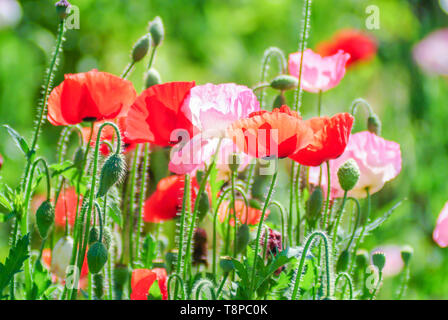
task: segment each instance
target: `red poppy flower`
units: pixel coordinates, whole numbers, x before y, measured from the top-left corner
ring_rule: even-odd
[[[151,270],[147,269],[134,269],[132,273],[131,282],[131,287],[132,291],[130,297],[131,300],[147,300],[150,290],[156,279],[162,296],[163,301],[168,299],[167,282],[167,273],[165,269],[161,268],[155,268]]]
[[[138,145],[134,142],[125,135],[125,128],[126,118],[122,117],[116,119],[113,121],[119,128],[122,141],[122,144],[124,148],[123,153],[126,153],[134,149]],[[115,147],[116,135],[115,130],[111,126],[107,126],[103,128],[101,135],[100,141],[106,141],[110,143]],[[95,147],[97,137],[99,128],[105,121],[101,121],[94,124],[93,132],[91,142],[91,146]],[[83,140],[87,143],[89,139],[91,132],[91,128],[89,127],[82,128]],[[102,143],[100,146],[100,151],[103,155],[107,156],[111,151],[107,144]]]
[[[273,156],[280,158],[284,158],[305,147],[311,142],[313,136],[312,131],[295,111],[291,111],[288,106],[285,105],[280,108],[275,108],[272,112],[264,111],[253,112],[248,118],[239,120],[232,124],[227,131],[227,134],[241,150],[254,157],[263,158]]]
[[[61,227],[65,227],[66,219],[68,219],[68,223],[72,228],[75,223],[77,206],[78,200],[78,196],[76,192],[74,187],[70,187],[65,189],[61,190],[56,204],[55,211],[55,224]],[[82,196],[80,196],[80,200],[79,207],[81,206],[82,200]]]
[[[146,200],[144,207],[144,214],[143,219],[145,222],[158,223],[170,220],[176,217],[178,212],[181,210],[184,187],[185,175],[173,175],[162,179],[158,182],[156,191]],[[195,178],[193,178],[191,182],[191,203],[193,207],[199,186]]]
[[[324,56],[330,56],[336,53],[340,50],[350,54],[350,58],[345,65],[350,66],[362,61],[367,61],[373,58],[377,50],[377,44],[371,37],[360,31],[352,29],[346,29],[338,32],[330,41],[322,42],[317,45],[317,52]]]
[[[153,86],[144,91],[135,101],[130,110],[126,122],[126,134],[128,138],[136,142],[150,142],[160,146],[171,146],[178,142],[176,137],[172,137],[173,132],[177,129],[183,129],[187,131],[190,139],[197,130],[181,110],[182,103],[189,94],[191,88],[195,87],[195,82],[173,82]]]
[[[245,202],[241,200],[235,200],[236,217],[239,223],[251,225],[257,225],[261,219],[262,211],[258,209],[250,207],[246,210]],[[219,209],[218,214],[219,219],[221,223],[224,222],[227,217],[227,214],[230,214],[230,218],[229,222],[231,226],[235,225],[233,209],[233,206],[231,206],[229,201],[223,201]],[[265,219],[269,216],[270,211],[268,208],[265,213]]]
[[[348,113],[340,113],[330,118],[328,117],[317,117],[307,120],[307,123],[314,133],[314,139],[307,147],[302,149],[290,156],[290,158],[305,166],[319,166],[324,162],[329,160],[338,158],[344,151],[347,145],[354,120],[353,116]]]
[[[61,84],[52,90],[48,100],[48,121],[54,125],[71,125],[80,123],[84,121],[97,121],[113,119],[119,117],[125,116],[136,97],[136,92],[131,82],[111,74],[104,72],[100,72],[95,69],[85,73],[66,74],[65,79]]]

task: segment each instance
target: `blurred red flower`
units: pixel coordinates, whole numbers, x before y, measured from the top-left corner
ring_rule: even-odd
[[[131,300],[147,300],[149,293],[149,291],[156,280],[157,280],[160,291],[162,295],[163,300],[168,300],[167,281],[167,273],[165,269],[161,268],[155,268],[153,269],[134,269],[132,273],[131,283],[131,287],[132,291],[130,297]]]
[[[160,180],[155,191],[146,201],[144,207],[144,214],[143,219],[145,222],[158,223],[170,220],[176,217],[178,212],[181,210],[184,187],[185,175],[171,175]],[[199,185],[194,177],[191,181],[191,203],[194,207],[194,204],[199,187]]]
[[[177,129],[184,129],[189,135],[189,141],[196,130],[191,122],[181,110],[182,103],[189,94],[191,89],[195,86],[195,82],[171,82],[152,86],[141,93],[131,107],[126,119],[126,129],[125,133],[128,138],[136,142],[149,142],[161,146],[172,146],[178,142],[178,137],[172,137],[173,132]]]
[[[80,123],[84,121],[97,121],[114,119],[126,115],[131,105],[136,99],[136,92],[131,82],[111,74],[104,72],[100,72],[94,69],[88,72],[73,74],[67,74],[64,76],[65,80],[58,86],[52,90],[48,100],[48,121],[54,125],[71,125]]]
[[[291,111],[288,106],[285,105],[280,108],[275,108],[272,112],[264,111],[259,111],[251,113],[248,118],[239,120],[233,123],[227,131],[228,137],[232,139],[237,146],[246,153],[254,157],[261,158],[274,156],[280,158],[286,157],[307,146],[313,140],[313,132],[309,127],[295,111]]]
[[[344,29],[336,33],[331,40],[322,42],[317,45],[317,52],[323,56],[330,56],[337,53],[340,50],[350,54],[350,57],[345,65],[351,66],[363,61],[367,61],[373,58],[377,51],[377,42],[369,35],[356,29]]]
[[[55,225],[65,228],[66,220],[68,218],[68,223],[72,228],[75,224],[78,196],[74,187],[69,187],[65,189],[62,189],[59,195],[58,200],[56,204],[55,211]],[[79,207],[81,207],[82,201],[82,194],[79,200]]]
[[[319,166],[324,162],[329,160],[338,158],[344,151],[347,145],[354,120],[353,116],[348,113],[341,113],[331,117],[315,117],[306,121],[309,126],[314,132],[314,139],[307,147],[300,150],[296,153],[290,156],[290,158],[305,166]]]
[[[236,217],[239,223],[251,225],[257,225],[261,219],[262,211],[258,209],[252,207],[246,208],[245,202],[242,200],[235,200]],[[229,222],[231,226],[235,225],[234,217],[233,208],[229,201],[224,201],[219,208],[218,215],[220,222],[224,222],[227,217],[228,212],[230,214],[230,218]],[[265,219],[269,216],[270,211],[268,208],[265,213]]]

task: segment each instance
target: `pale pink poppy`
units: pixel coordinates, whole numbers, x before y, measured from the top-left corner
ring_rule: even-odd
[[[395,178],[400,173],[402,164],[400,145],[395,142],[386,140],[368,131],[363,131],[351,135],[345,151],[339,158],[330,161],[331,182],[331,198],[338,198],[343,196],[344,192],[339,184],[337,174],[339,167],[351,158],[355,160],[358,165],[360,172],[360,177],[354,188],[348,192],[348,195],[358,198],[363,198],[367,196],[366,189],[368,188],[371,195],[381,190],[385,183]],[[310,176],[309,181],[314,184],[319,184],[320,167],[310,167]],[[322,164],[322,187],[325,193],[327,189],[327,173],[326,164]]]
[[[448,246],[448,202],[446,202],[442,210],[441,211],[437,220],[436,226],[433,233],[433,239],[440,247],[444,248]]]
[[[170,171],[179,174],[192,173],[199,169],[203,169],[205,164],[208,164],[215,153],[220,139],[222,139],[221,145],[217,161],[218,169],[228,168],[228,159],[230,155],[238,151],[232,141],[225,137],[225,131],[232,123],[242,118],[246,118],[253,112],[260,110],[258,101],[252,90],[244,86],[231,83],[217,85],[209,84],[193,87],[182,105],[181,110],[192,123],[195,127],[199,129],[199,133],[193,137],[182,137],[181,143],[172,150],[169,166]],[[246,166],[250,159],[247,155],[239,152],[241,161],[240,171]]]
[[[346,64],[351,55],[340,50],[335,54],[330,56],[324,57],[314,52],[310,49],[306,49],[304,52],[302,66],[302,77],[301,86],[303,90],[310,92],[316,93],[320,91],[326,91],[338,85],[344,76],[346,71]],[[300,68],[301,52],[296,52],[289,55],[289,73],[298,78]]]
[[[386,258],[385,264],[382,272],[385,277],[391,277],[396,275],[400,273],[404,266],[404,263],[401,256],[402,247],[395,245],[388,245],[374,249],[372,253],[379,252],[383,252]]]
[[[418,65],[424,70],[429,73],[444,75],[448,75],[448,28],[444,28],[431,33],[422,40],[414,47],[413,52],[413,56]]]

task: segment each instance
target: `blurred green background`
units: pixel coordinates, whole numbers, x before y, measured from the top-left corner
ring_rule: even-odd
[[[438,213],[448,198],[448,133],[448,85],[446,77],[424,75],[412,59],[411,50],[416,43],[432,31],[448,25],[448,15],[441,8],[438,0],[319,0],[313,2],[310,34],[308,46],[314,48],[317,43],[331,37],[337,30],[348,27],[364,30],[367,16],[366,7],[373,4],[380,8],[380,29],[368,31],[379,41],[379,51],[374,60],[349,70],[339,86],[323,95],[323,113],[331,114],[348,110],[352,100],[361,97],[367,99],[383,121],[383,137],[401,143],[404,168],[399,176],[373,197],[374,216],[379,216],[400,199],[407,199],[384,225],[366,240],[365,247],[369,250],[379,246],[393,244],[400,245],[409,244],[415,248],[415,256],[412,262],[410,287],[407,297],[413,299],[448,299],[448,249],[441,249],[432,241],[432,233]],[[163,81],[196,80],[197,84],[231,82],[252,86],[260,80],[262,52],[270,46],[280,47],[287,54],[297,51],[302,19],[302,0],[150,0],[144,1],[72,0],[80,11],[80,28],[67,31],[64,49],[54,83],[59,85],[65,73],[83,72],[95,68],[119,75],[128,63],[130,49],[137,39],[146,32],[148,21],[159,15],[164,22],[167,37],[157,54],[155,66],[161,74]],[[0,27],[0,123],[7,123],[26,137],[30,137],[44,74],[55,40],[57,25],[53,1],[42,0],[19,1],[22,16],[16,25]],[[5,160],[0,173],[9,185],[17,186],[24,163],[22,155],[4,130],[0,130],[0,152]],[[53,163],[55,154],[54,147],[61,129],[46,123],[40,141],[40,152]],[[315,113],[316,96],[305,92],[302,112],[306,118]],[[7,254],[9,225],[0,227],[0,261]],[[399,276],[386,279],[380,298],[392,298]],[[130,78],[139,92],[142,87],[144,64],[138,64]],[[365,130],[365,113],[359,111],[354,131]],[[289,191],[287,183],[279,183],[276,196],[280,198]],[[274,97],[270,91],[267,102]]]

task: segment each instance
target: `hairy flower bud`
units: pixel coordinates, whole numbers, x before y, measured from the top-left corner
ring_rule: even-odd
[[[345,191],[349,191],[353,189],[358,181],[360,176],[360,171],[358,166],[355,160],[351,159],[349,159],[340,167],[337,173],[340,186]]]
[[[407,245],[403,247],[401,251],[401,256],[403,261],[406,266],[408,266],[413,255],[413,248],[410,246]]]
[[[283,91],[296,89],[298,86],[298,80],[296,77],[289,75],[280,75],[276,77],[271,81],[270,86],[274,89]]]
[[[158,46],[163,41],[164,37],[164,28],[163,23],[160,17],[158,16],[157,16],[150,22],[149,27],[149,31],[152,37],[152,45],[154,46]]]
[[[101,271],[107,261],[108,257],[108,253],[106,248],[104,244],[99,242],[95,242],[89,249],[87,255],[87,259],[89,270],[91,273],[95,274]]]
[[[155,85],[163,83],[162,82],[161,77],[159,73],[156,69],[152,68],[146,73],[145,78],[145,87],[148,88]]]
[[[382,127],[381,122],[379,118],[376,114],[372,114],[374,115],[369,116],[367,122],[368,131],[369,131],[377,135],[380,135],[381,133],[381,129]]]
[[[60,19],[62,20],[66,18],[70,13],[71,4],[66,0],[60,0],[55,4],[56,12]]]
[[[37,210],[36,215],[36,222],[38,230],[40,235],[43,239],[47,238],[50,229],[54,223],[55,215],[55,210],[53,206],[50,201],[47,200],[43,202],[42,203]]]
[[[321,187],[319,186],[318,185],[312,193],[307,202],[306,211],[306,218],[312,227],[314,227],[316,223],[320,216],[322,210],[323,204],[323,192]]]
[[[250,232],[249,228],[247,224],[241,224],[238,228],[236,238],[236,249],[237,253],[239,253],[243,251],[247,246],[250,240]]]
[[[147,33],[139,39],[134,46],[132,50],[132,61],[137,62],[143,59],[146,55],[148,51],[151,44],[150,43],[150,37]]]
[[[369,258],[368,252],[364,249],[361,249],[357,251],[355,259],[357,267],[362,270],[364,270],[368,264]]]
[[[207,192],[203,191],[199,198],[198,196],[196,200],[197,201],[199,201],[198,210],[198,220],[199,222],[203,220],[205,217],[210,208],[210,204]]]
[[[348,250],[343,250],[338,258],[336,268],[338,273],[346,271],[348,267],[350,255]]]
[[[103,229],[103,233],[102,238],[103,236],[102,242],[108,250],[109,250],[112,245],[113,241],[113,237],[112,233],[109,228],[105,227]],[[95,226],[90,229],[89,236],[89,242],[88,240],[89,245],[91,245],[96,242],[99,241],[100,231],[99,227]]]
[[[234,264],[232,258],[228,256],[222,256],[219,263],[221,268],[225,274],[226,273],[231,272],[234,268]]]
[[[125,171],[125,163],[122,155],[114,153],[108,157],[103,166],[101,171],[99,189],[96,197],[101,197],[105,195],[112,186],[119,181],[120,181]]]
[[[384,267],[386,262],[386,258],[384,253],[382,252],[374,252],[372,256],[372,261],[374,265],[378,268],[380,272],[382,271]]]

